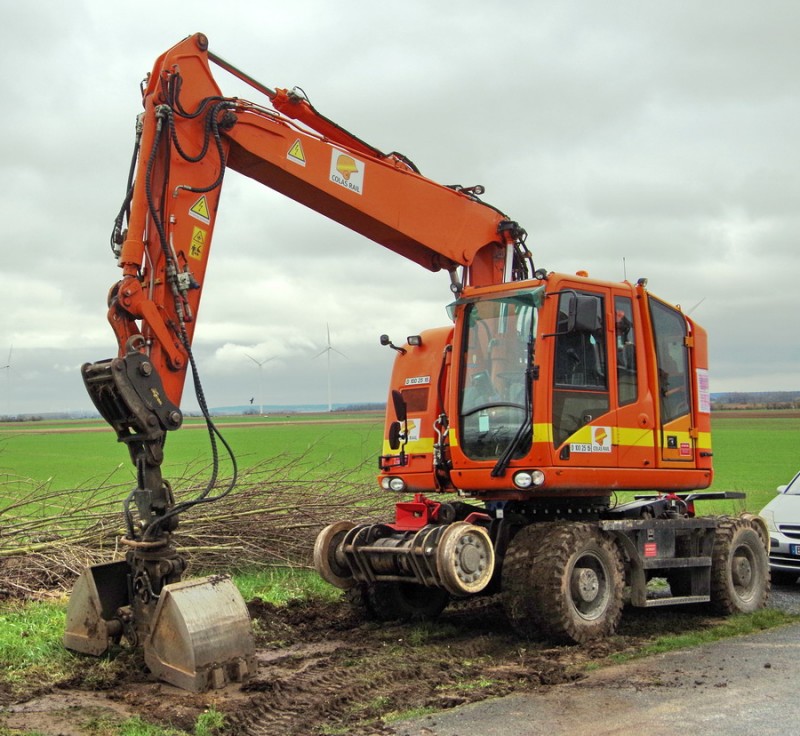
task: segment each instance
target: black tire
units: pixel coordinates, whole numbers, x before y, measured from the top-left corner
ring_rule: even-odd
[[[395,582],[380,582],[372,584],[360,584],[348,590],[348,598],[351,603],[360,609],[367,619],[386,622],[393,621],[418,621],[435,620],[449,603],[450,597],[446,590],[436,588],[432,588],[413,583]]]
[[[717,612],[726,615],[737,613],[750,613],[765,607],[770,587],[768,556],[761,534],[746,520],[731,518],[721,518],[716,532],[712,557],[711,580],[711,604]]]
[[[517,632],[526,636],[538,635],[557,640],[581,643],[609,636],[616,630],[623,609],[624,571],[619,549],[614,540],[590,523],[559,523],[542,528],[526,527],[511,542],[503,567],[503,598],[507,616]]]

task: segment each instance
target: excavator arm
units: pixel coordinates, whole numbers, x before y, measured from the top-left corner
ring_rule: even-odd
[[[476,199],[475,189],[443,186],[421,175],[403,155],[381,153],[318,113],[307,100],[297,94],[260,85],[207,50],[206,36],[196,33],[158,59],[145,87],[138,166],[129,206],[128,227],[118,252],[123,278],[112,290],[110,319],[123,355],[132,336],[141,333],[170,400],[178,406],[208,258],[223,178],[228,167],[247,176],[432,271],[448,270],[457,289],[464,282],[474,285],[501,283],[509,277],[509,262],[524,251],[524,232],[500,211]],[[253,85],[269,99],[270,108],[235,98],[223,97],[211,73],[210,60]],[[464,276],[455,274],[463,266]]]
[[[246,636],[242,601],[227,588],[221,596],[218,581],[198,581],[186,592],[180,580],[187,564],[170,541],[180,514],[195,505],[219,499],[233,487],[236,472],[225,490],[216,493],[216,430],[208,414],[191,350],[222,185],[227,169],[233,169],[314,210],[431,271],[448,270],[452,292],[459,294],[464,285],[481,286],[529,277],[532,267],[523,230],[497,209],[479,200],[482,188],[445,187],[423,176],[408,159],[397,153],[384,154],[320,114],[301,93],[265,87],[209,51],[206,36],[195,33],[160,56],[142,87],[144,111],[137,117],[136,142],[126,195],[110,240],[123,277],[110,289],[108,317],[119,346],[116,358],[83,365],[83,380],[95,405],[128,448],[137,472],[137,485],[125,502],[127,561],[87,570],[71,599],[65,642],[69,648],[96,654],[121,635],[144,644],[146,661],[157,676],[189,689],[205,689],[210,683],[245,677],[253,668],[252,639]],[[197,399],[206,417],[215,454],[214,470],[206,489],[192,500],[177,502],[161,471],[166,433],[182,426],[181,399],[188,367],[192,367]],[[223,95],[212,74],[211,62],[239,78],[264,97],[263,104]],[[170,637],[161,633],[177,627],[190,630],[195,610],[210,610],[209,620],[175,650]],[[199,651],[207,652],[209,662],[194,662]],[[235,625],[217,625],[227,616]]]

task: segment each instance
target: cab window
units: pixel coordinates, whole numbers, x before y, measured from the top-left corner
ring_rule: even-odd
[[[637,385],[637,374],[635,336],[633,321],[632,300],[628,297],[617,296],[614,301],[615,313],[615,335],[617,366],[617,378],[619,402],[620,406],[635,402],[638,394]]]
[[[651,297],[649,302],[655,340],[660,403],[661,407],[661,421],[665,424],[689,413],[689,402],[690,394],[688,349],[686,345],[687,325],[684,316],[677,310]]]
[[[559,295],[559,310],[555,338],[553,410],[553,437],[555,446],[559,446],[583,426],[609,411],[609,399],[607,369],[607,351],[605,339],[605,300],[602,294],[566,290]]]

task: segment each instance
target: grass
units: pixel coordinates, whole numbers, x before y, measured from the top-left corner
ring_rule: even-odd
[[[135,481],[134,469],[125,448],[114,441],[109,429],[101,421],[39,422],[28,425],[0,425],[0,509],[4,504],[2,486],[32,482],[47,490],[98,488],[104,485],[124,485]],[[371,482],[375,458],[381,450],[383,419],[378,413],[337,415],[337,423],[314,423],[329,420],[332,415],[299,415],[266,417],[222,417],[215,419],[233,448],[242,467],[251,467],[263,459],[285,453],[306,454],[308,461],[301,472],[317,472],[322,479],[329,473],[357,468],[367,482]],[[712,437],[714,453],[715,478],[710,491],[744,491],[749,495],[745,504],[706,502],[700,508],[701,513],[728,513],[744,510],[757,512],[774,497],[777,486],[788,481],[797,469],[797,455],[800,419],[776,413],[775,417],[728,416],[722,413],[713,415]],[[187,467],[203,467],[209,463],[208,437],[201,428],[169,435],[164,472],[166,478],[182,477]],[[58,432],[41,433],[75,426],[85,429],[100,429],[104,431]],[[188,418],[185,427],[199,427],[199,419]],[[223,463],[223,473],[229,472],[229,465]]]
[[[100,422],[75,422],[69,426],[83,429],[100,428],[105,431],[63,432],[65,424],[0,425],[0,484],[31,480],[49,490],[95,488],[102,482],[116,484],[135,481],[135,472],[126,448],[114,440],[112,431]],[[383,417],[376,414],[337,416],[337,423],[315,423],[313,419],[324,420],[330,415],[315,415],[293,423],[276,419],[269,423],[252,426],[253,418],[237,417],[218,422],[223,435],[234,451],[241,467],[251,466],[266,458],[290,452],[299,455],[309,452],[322,478],[326,473],[375,465],[371,462],[381,451]],[[197,420],[190,420],[186,426],[197,428],[168,435],[164,473],[165,477],[181,477],[188,466],[205,466],[210,460],[208,436]],[[250,426],[228,426],[235,420],[249,420]],[[229,472],[230,465],[225,461],[222,472]]]
[[[57,601],[40,601],[5,604],[0,614],[0,661],[3,665],[3,680],[13,682],[36,680],[40,676],[50,679],[60,675],[67,676],[76,658],[61,645],[61,637],[65,623],[66,599]]]
[[[789,614],[775,609],[763,609],[750,614],[738,614],[725,618],[719,623],[710,628],[661,636],[633,654],[628,653],[611,655],[609,659],[614,663],[620,663],[632,659],[702,645],[729,638],[747,635],[789,624],[800,622],[800,615]]]
[[[338,600],[341,596],[341,590],[323,581],[316,572],[304,569],[282,568],[273,568],[266,570],[259,570],[233,575],[234,582],[246,600],[259,599],[274,605],[284,605],[293,600],[303,600],[312,598],[330,601]]]

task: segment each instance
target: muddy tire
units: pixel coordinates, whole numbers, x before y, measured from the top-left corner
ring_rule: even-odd
[[[526,636],[541,636],[557,640],[580,643],[605,637],[615,632],[622,613],[624,586],[624,571],[619,549],[613,540],[591,523],[556,523],[541,527],[526,527],[512,540],[504,562],[502,581],[504,606],[509,620],[517,632]]]
[[[408,621],[435,620],[449,603],[450,597],[446,590],[435,588],[431,588],[412,583],[388,582],[381,582],[372,584],[359,584],[347,592],[348,600],[360,610],[366,618],[378,621]]]
[[[768,556],[761,533],[745,520],[732,518],[721,518],[716,533],[712,557],[711,580],[711,602],[715,610],[721,614],[748,613],[761,609],[766,605],[770,587]]]

